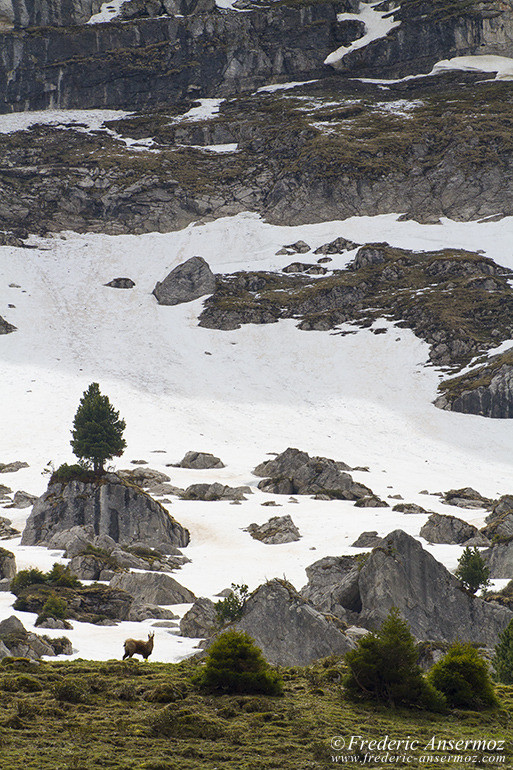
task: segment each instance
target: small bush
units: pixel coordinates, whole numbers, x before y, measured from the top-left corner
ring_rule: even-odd
[[[499,636],[498,643],[495,648],[495,654],[492,662],[494,668],[496,679],[503,684],[513,684],[513,621],[511,621],[504,631]]]
[[[417,662],[417,649],[408,625],[400,616],[397,608],[393,607],[377,633],[370,633],[362,638],[355,649],[348,652],[345,657],[349,672],[344,684],[347,691],[350,695],[383,701],[394,707],[398,705],[417,705],[436,711],[444,711],[445,703],[443,696],[425,679]]]
[[[40,570],[36,568],[30,568],[32,569],[22,570],[12,579],[10,586],[10,591],[16,595],[23,589],[31,585],[38,584],[42,584],[46,582],[46,575]]]
[[[486,663],[474,647],[467,643],[455,642],[449,649],[446,655],[434,665],[428,675],[428,679],[435,688],[443,693],[449,706],[459,708],[483,709],[497,705],[497,701]]]
[[[72,572],[68,566],[55,562],[52,568],[46,575],[46,580],[49,584],[61,587],[67,587],[74,588],[81,587],[81,583],[77,576]]]
[[[251,637],[244,632],[228,631],[218,637],[216,641],[211,645],[204,669],[194,677],[193,681],[203,688],[213,692],[277,695],[283,694],[283,684],[280,675],[271,669]]]
[[[221,625],[239,620],[241,618],[248,595],[248,586],[244,584],[236,584],[232,583],[231,588],[231,594],[223,599],[215,603],[216,612],[218,624]]]
[[[88,688],[86,682],[78,678],[76,679],[69,677],[63,679],[54,686],[53,693],[57,700],[70,703],[79,703],[83,702],[84,698],[88,691]]]
[[[54,594],[50,594],[50,595],[45,602],[39,615],[36,621],[36,625],[37,625],[48,618],[61,619],[65,619],[68,614],[67,602],[64,599],[60,598]]]
[[[57,483],[61,483],[65,484],[75,480],[85,483],[93,483],[98,477],[91,469],[78,464],[69,465],[65,463],[53,472],[50,478],[50,484]]]

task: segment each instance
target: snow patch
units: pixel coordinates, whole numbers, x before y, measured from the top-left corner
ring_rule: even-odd
[[[109,2],[105,2],[101,7],[99,12],[91,17],[87,23],[92,24],[105,23],[113,20],[119,16],[122,7],[127,0],[110,0]]]
[[[397,8],[392,11],[376,11],[375,7],[381,5],[381,0],[379,2],[369,3],[360,3],[358,13],[341,13],[336,16],[339,22],[353,20],[365,22],[365,34],[348,46],[343,46],[334,51],[325,59],[324,64],[332,65],[343,59],[349,52],[366,47],[370,43],[378,39],[386,37],[390,31],[399,26],[402,22],[394,20],[393,13],[399,9]]]

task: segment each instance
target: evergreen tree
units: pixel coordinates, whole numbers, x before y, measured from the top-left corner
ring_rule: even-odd
[[[497,680],[504,684],[513,684],[513,619],[503,632],[499,636],[498,643],[495,648],[495,654],[492,662]]]
[[[497,701],[486,663],[474,647],[468,643],[455,642],[450,647],[446,655],[434,665],[428,674],[428,678],[432,685],[444,695],[449,706],[459,708],[483,709],[497,705]]]
[[[459,579],[462,585],[469,593],[474,594],[481,588],[488,586],[490,582],[489,578],[490,570],[487,566],[476,547],[470,548],[468,545],[464,550],[458,562],[458,567],[455,572],[456,577]]]
[[[123,432],[126,426],[125,421],[119,418],[119,412],[115,411],[107,396],[101,395],[98,383],[92,383],[84,393],[74,418],[71,445],[74,453],[77,457],[93,463],[94,473],[103,473],[105,460],[121,455],[126,446],[126,442],[123,438]]]
[[[427,683],[417,662],[418,655],[414,639],[407,623],[400,616],[397,608],[392,608],[377,633],[369,633],[360,640],[357,647],[346,654],[346,660],[349,670],[345,683],[346,691],[352,695],[384,701],[392,706],[401,705],[420,705],[436,710],[443,710],[445,704],[442,695]]]

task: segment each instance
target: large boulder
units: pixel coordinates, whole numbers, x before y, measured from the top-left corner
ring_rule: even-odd
[[[43,656],[55,656],[57,653],[49,638],[43,638],[32,632],[28,632],[19,619],[15,616],[12,616],[0,622],[0,658],[6,657],[7,655],[15,657],[24,657],[34,660],[39,660]],[[71,645],[67,639],[69,645],[67,654],[71,654]]]
[[[392,607],[397,607],[410,626],[412,632],[419,640],[450,641],[461,640],[486,646],[496,645],[498,635],[513,618],[512,612],[495,604],[487,602],[464,591],[459,581],[412,537],[401,530],[396,530],[387,536],[381,545],[374,549],[359,570],[358,587],[361,605],[359,624],[372,629],[380,625]]]
[[[189,259],[172,270],[163,281],[156,284],[153,293],[160,305],[174,305],[188,302],[214,292],[216,285],[215,277],[206,261],[202,257],[196,256]]]
[[[358,556],[342,556],[340,557],[324,557],[306,568],[308,582],[301,590],[301,596],[310,602],[319,610],[333,615],[345,621],[354,622],[361,609],[361,601],[358,587],[359,573],[362,561]]]
[[[315,609],[298,594],[292,586],[284,581],[275,579],[259,587],[246,602],[241,620],[235,624],[235,629],[245,631],[254,639],[269,663],[282,666],[306,665],[316,659],[335,654],[343,654],[355,646],[333,620]]]
[[[505,495],[495,502],[490,513],[485,520],[486,524],[482,531],[483,534],[490,539],[502,540],[506,540],[513,537],[513,495]]]
[[[246,499],[245,495],[252,492],[251,488],[246,486],[238,487],[231,487],[216,482],[211,484],[205,483],[201,483],[190,485],[186,490],[181,492],[180,496],[186,500],[196,500],[209,501],[230,500],[241,501]]]
[[[172,552],[175,547],[187,546],[189,539],[189,532],[171,517],[159,503],[115,474],[108,474],[97,482],[91,483],[72,481],[65,483],[50,483],[47,492],[37,500],[28,519],[22,537],[22,545],[47,545],[57,532],[79,526],[90,525],[96,535],[107,535],[117,543],[128,545],[137,543],[156,548],[164,552]]]
[[[197,599],[193,605],[183,617],[180,622],[180,634],[185,637],[200,638],[208,638],[216,631],[217,615],[216,608],[214,602],[207,598],[202,597]]]
[[[299,531],[289,514],[281,517],[273,517],[268,521],[261,525],[254,523],[250,524],[246,529],[251,535],[255,539],[267,544],[280,544],[287,543],[299,540],[301,536]]]
[[[474,526],[456,517],[433,513],[429,518],[420,531],[420,536],[429,542],[437,544],[466,544],[468,540],[472,540],[472,544],[486,546],[490,544],[488,539]]]
[[[12,525],[11,520],[0,516],[0,539],[10,539],[20,534],[19,530],[15,529]]]
[[[464,508],[483,508],[490,507],[494,502],[488,498],[483,497],[481,494],[472,488],[467,487],[465,488],[449,490],[444,494],[442,500],[443,504]]]
[[[0,579],[4,579],[11,580],[16,574],[16,563],[14,554],[10,551],[0,547]]]
[[[225,467],[224,463],[217,457],[210,453],[192,451],[188,451],[176,467],[191,469],[200,469],[223,468]]]
[[[513,579],[513,538],[507,542],[494,544],[493,546],[483,551],[481,554],[490,570],[490,577],[494,579]]]
[[[372,491],[363,485],[354,482],[351,476],[344,471],[350,468],[345,463],[337,462],[329,458],[317,457],[310,458],[308,454],[294,448],[289,448],[273,459],[265,462],[256,467],[253,472],[260,476],[270,476],[260,481],[258,487],[263,491],[276,494],[298,494],[319,495],[329,498],[355,500],[372,495]]]
[[[138,603],[158,605],[168,605],[193,602],[197,598],[190,590],[180,584],[169,575],[156,572],[150,573],[125,573],[117,575],[110,581],[110,587],[130,594]]]

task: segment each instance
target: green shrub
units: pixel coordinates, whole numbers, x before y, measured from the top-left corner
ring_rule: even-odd
[[[68,566],[55,562],[52,568],[46,575],[46,581],[54,586],[76,588],[81,586],[81,583],[77,576],[72,572]]]
[[[513,619],[503,632],[499,636],[498,643],[495,648],[495,654],[492,662],[494,668],[496,679],[503,684],[513,684]]]
[[[480,588],[486,588],[490,583],[489,577],[490,571],[476,547],[471,548],[468,545],[464,550],[458,562],[458,567],[455,572],[456,577],[459,579],[464,589],[474,595]]]
[[[203,688],[213,692],[279,695],[283,694],[283,683],[278,673],[270,668],[253,639],[244,632],[228,631],[219,636],[217,640],[211,645],[204,669],[192,680]]]
[[[45,602],[39,615],[36,621],[36,625],[48,618],[61,619],[66,618],[68,613],[67,602],[54,594],[50,594]]]
[[[57,700],[70,703],[78,703],[82,702],[89,689],[85,681],[79,678],[66,677],[54,685],[53,692]]]
[[[346,690],[350,695],[383,701],[394,707],[398,705],[418,705],[436,711],[444,710],[445,704],[443,696],[425,679],[417,662],[417,649],[408,625],[400,616],[397,608],[392,608],[378,632],[369,634],[360,639],[356,648],[348,652],[345,657],[349,672],[344,682]]]
[[[64,463],[52,473],[50,480],[50,484],[55,483],[61,483],[65,484],[75,480],[85,483],[90,483],[95,481],[98,477],[91,469],[79,464],[75,464],[71,465]]]
[[[21,674],[20,675],[6,678],[1,682],[2,689],[12,692],[37,692],[42,690],[43,688],[39,680],[32,676]]]
[[[428,675],[428,679],[434,687],[443,693],[449,706],[459,708],[483,709],[497,705],[497,701],[486,663],[474,647],[467,643],[457,642],[451,645],[446,655],[434,665]]]
[[[153,734],[159,736],[178,738],[194,738],[210,740],[215,740],[223,736],[224,728],[222,723],[208,715],[185,708],[178,708],[173,703],[154,713],[150,718],[150,727]]]
[[[32,569],[22,570],[12,579],[10,586],[10,591],[16,595],[23,589],[34,584],[41,584],[46,582],[46,575],[40,570],[36,568],[30,568]]]
[[[215,603],[218,624],[221,625],[239,620],[241,618],[248,595],[248,586],[244,584],[236,584],[232,583],[230,595]]]

